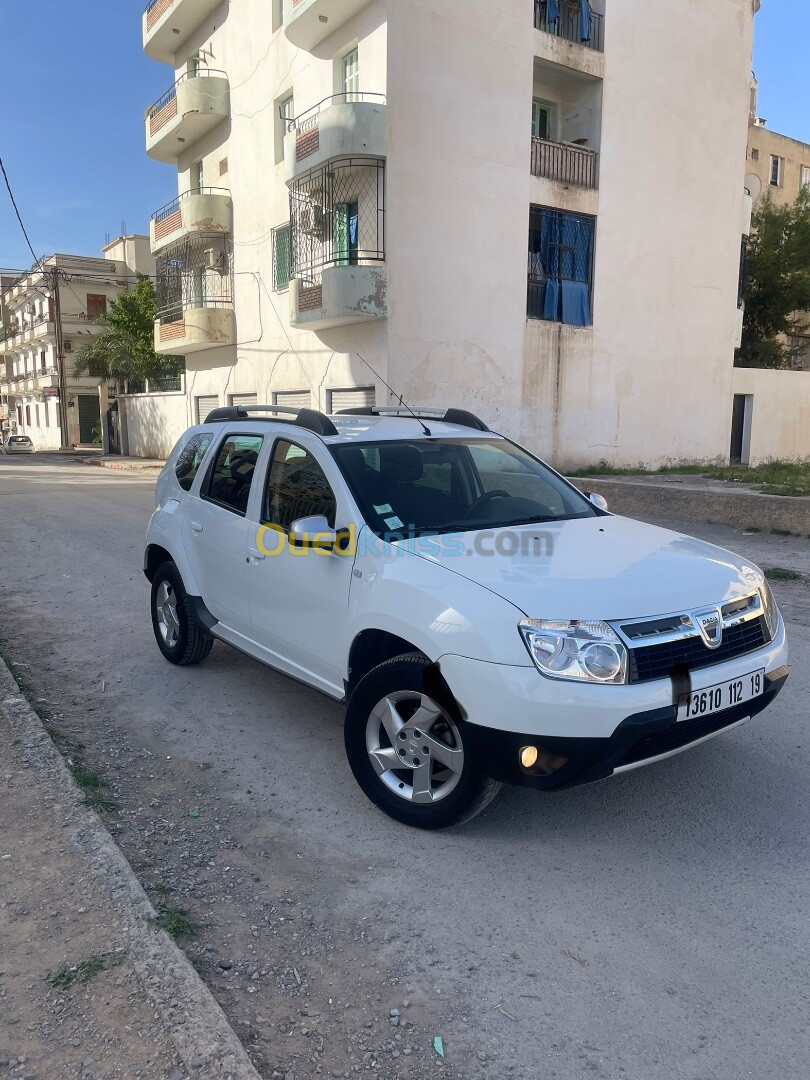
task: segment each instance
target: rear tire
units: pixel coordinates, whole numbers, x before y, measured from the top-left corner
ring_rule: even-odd
[[[441,703],[425,692],[424,678],[431,661],[419,654],[408,654],[384,662],[367,674],[359,683],[350,698],[346,712],[344,734],[346,753],[356,780],[368,798],[392,818],[410,826],[426,829],[444,828],[467,821],[485,809],[497,795],[502,785],[483,774],[464,738],[464,725],[449,689],[440,694]]]
[[[177,566],[172,562],[165,562],[157,569],[152,583],[151,602],[152,625],[157,643],[163,655],[170,663],[181,666],[187,666],[199,663],[207,657],[213,645],[213,638],[197,618]]]

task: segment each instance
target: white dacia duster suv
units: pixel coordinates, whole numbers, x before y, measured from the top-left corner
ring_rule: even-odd
[[[218,639],[345,704],[345,752],[365,795],[391,816],[414,827],[442,827],[467,819],[490,802],[503,782],[549,790],[591,782],[665,758],[743,723],[772,702],[788,677],[785,627],[762,572],[746,559],[701,541],[608,513],[601,497],[584,495],[542,462],[465,411],[363,409],[337,415],[264,406],[217,409],[180,439],[159,478],[144,558],[156,642],[166,659],[179,666],[201,662]]]

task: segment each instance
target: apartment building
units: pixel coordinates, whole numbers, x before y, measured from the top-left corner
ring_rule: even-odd
[[[0,321],[6,371],[0,367],[0,399],[5,402],[7,432],[29,435],[38,450],[100,443],[111,391],[95,371],[79,377],[73,374],[74,356],[89,337],[102,332],[101,318],[106,314],[109,302],[133,284],[138,273],[154,276],[154,261],[147,236],[124,236],[104,247],[101,259],[65,254],[52,254],[19,278],[0,281]],[[62,438],[66,418],[66,438]]]
[[[176,167],[178,195],[153,214],[150,232],[159,299],[155,349],[187,358],[188,420],[196,421],[217,405],[256,401],[333,410],[366,403],[462,404],[564,468],[606,460],[618,465],[729,458],[732,406],[732,359],[740,328],[738,293],[741,235],[747,227],[743,184],[755,0],[693,5],[661,0],[651,9],[632,0],[427,0],[276,0],[229,5],[215,0],[151,0],[143,16],[144,49],[167,67],[167,92],[146,112],[146,152]]]
[[[769,196],[776,205],[789,205],[795,201],[801,190],[810,190],[810,144],[792,138],[769,129],[765,120],[755,116],[749,129],[747,174],[758,179],[755,189],[758,198]]]

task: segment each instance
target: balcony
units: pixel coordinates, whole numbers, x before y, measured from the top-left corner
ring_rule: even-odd
[[[385,317],[387,313],[387,276],[385,266],[385,161],[377,158],[342,158],[334,161],[294,182],[290,189],[290,321],[296,327],[319,330]]]
[[[206,69],[199,74],[182,76],[172,88],[147,111],[145,121],[147,154],[156,160],[173,163],[200,138],[210,131],[230,114],[228,78],[224,72]]]
[[[536,138],[532,138],[531,157],[531,172],[533,176],[568,185],[595,190],[598,186],[598,154],[594,151],[581,146]]]
[[[286,35],[289,41],[298,48],[311,51],[324,40],[351,19],[368,4],[370,0],[284,0],[284,22]]]
[[[186,236],[198,234],[231,234],[233,225],[233,209],[229,190],[218,188],[205,187],[181,195],[153,214],[150,223],[150,245],[153,254]]]
[[[169,64],[174,64],[174,57],[195,29],[222,4],[222,0],[150,0],[143,15],[143,51],[154,60]]]
[[[387,274],[384,266],[332,265],[323,268],[318,283],[292,278],[289,287],[290,324],[296,328],[317,331],[335,327],[353,325],[387,316]]]
[[[156,320],[154,346],[159,355],[176,355],[181,356],[208,349],[236,344],[235,314],[231,303],[218,305],[214,301],[202,300],[199,306],[179,308],[173,312],[165,312]]]
[[[387,112],[385,95],[376,93],[342,93],[327,98],[289,122],[284,144],[285,179],[289,185],[298,177],[337,158],[356,156],[387,157]]]
[[[162,249],[156,260],[157,319],[155,325],[155,351],[161,354],[184,355],[197,351],[236,344],[236,329],[233,305],[233,280],[232,251],[230,241],[222,235],[191,235]]]
[[[576,43],[599,52],[603,52],[603,16],[594,10],[590,4],[586,4],[579,0],[535,0],[534,19],[534,27],[570,43]]]

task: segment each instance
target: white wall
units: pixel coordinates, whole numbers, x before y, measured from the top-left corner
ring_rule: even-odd
[[[750,452],[749,464],[755,465],[774,460],[810,460],[810,371],[786,371],[759,369],[735,368],[733,372],[733,394],[753,395],[751,419]]]
[[[123,453],[131,456],[161,459],[167,457],[176,442],[190,424],[186,395],[182,393],[146,394],[118,397],[119,409],[121,413]]]

